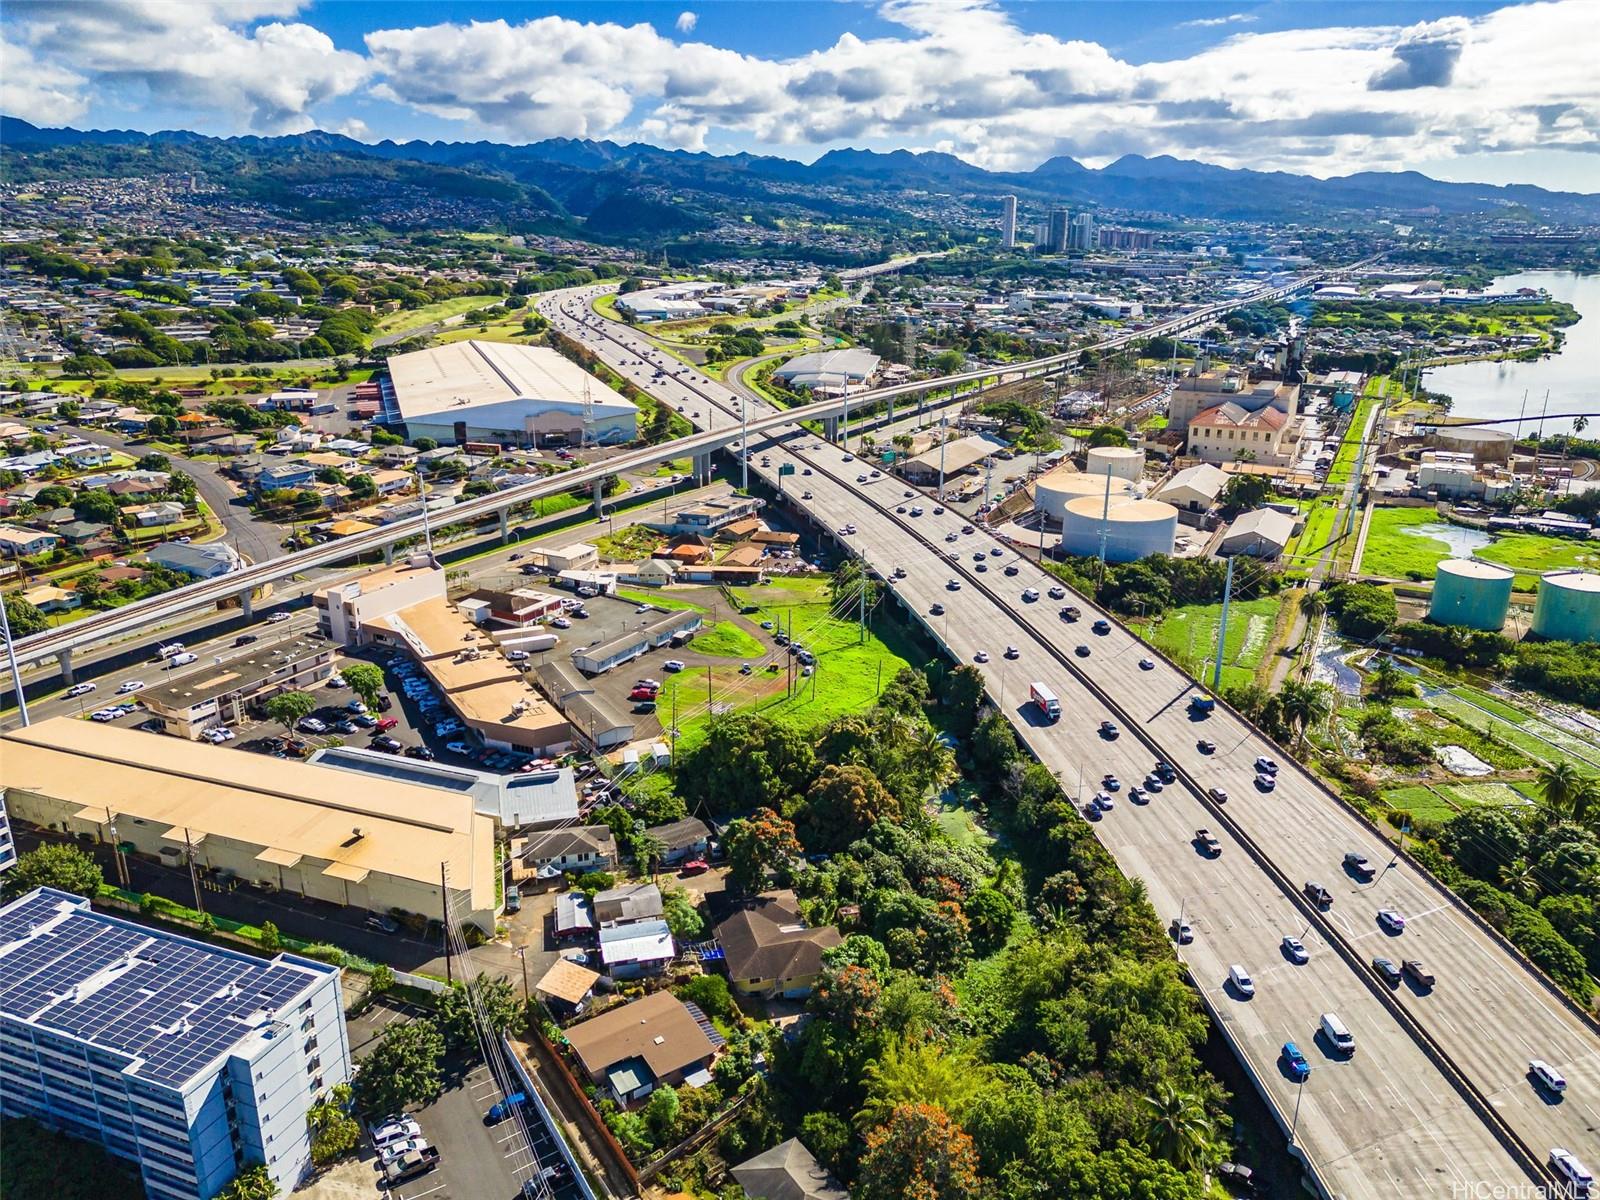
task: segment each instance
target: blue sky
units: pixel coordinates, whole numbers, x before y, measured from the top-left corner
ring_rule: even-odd
[[[363,138],[529,141],[548,136],[605,137],[722,153],[745,150],[809,159],[834,146],[944,150],[989,167],[1024,170],[1058,153],[1100,165],[1125,153],[1171,154],[1230,165],[1324,174],[1413,168],[1443,178],[1600,191],[1600,84],[1588,60],[1594,9],[1581,0],[1528,3],[1004,3],[1000,0],[933,0],[518,4],[278,0],[8,0],[0,47],[0,109],[42,125],[190,129],[221,135],[328,129]]]

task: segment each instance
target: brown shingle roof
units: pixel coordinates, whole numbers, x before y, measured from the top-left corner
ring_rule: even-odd
[[[670,993],[662,990],[565,1030],[567,1039],[589,1073],[596,1076],[608,1068],[630,1057],[642,1057],[658,1079],[689,1068],[712,1056],[715,1047],[684,1004]]]
[[[729,977],[735,980],[780,980],[801,978],[816,974],[821,968],[821,952],[842,942],[840,933],[832,926],[806,928],[793,892],[763,893],[724,920],[717,928],[717,936],[724,950]]]

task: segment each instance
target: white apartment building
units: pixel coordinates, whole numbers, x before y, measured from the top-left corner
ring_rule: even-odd
[[[262,1162],[283,1194],[295,1188],[311,1169],[307,1111],[330,1090],[352,1076],[338,969],[284,952],[269,961],[94,912],[87,899],[42,887],[0,909],[0,1112],[33,1118],[138,1164],[146,1194],[154,1200],[211,1200],[245,1167]]]

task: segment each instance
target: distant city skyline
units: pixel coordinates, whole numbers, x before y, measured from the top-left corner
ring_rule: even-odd
[[[319,128],[364,140],[489,140],[517,143],[558,136],[635,141],[722,154],[748,150],[810,161],[830,148],[941,150],[994,170],[1027,169],[1063,153],[1096,167],[1129,153],[1193,158],[1222,165],[1327,176],[1366,170],[1416,169],[1440,179],[1600,192],[1600,79],[1588,59],[1595,8],[1576,0],[1514,5],[1477,3],[1003,3],[980,0],[886,0],[882,3],[500,4],[472,1],[432,7],[280,0],[115,0],[89,5],[12,0],[0,32],[0,110],[43,126],[276,134]]]

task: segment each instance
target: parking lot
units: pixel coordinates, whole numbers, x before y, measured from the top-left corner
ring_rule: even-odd
[[[423,1138],[440,1151],[439,1166],[386,1192],[394,1200],[502,1200],[518,1197],[523,1181],[545,1167],[556,1167],[565,1161],[553,1135],[538,1118],[536,1109],[528,1108],[525,1123],[510,1119],[490,1124],[486,1114],[505,1093],[475,1049],[448,1053],[443,1064],[444,1089],[434,1100],[407,1114],[420,1125]],[[427,1015],[416,1006],[383,998],[349,1022],[352,1050],[358,1061],[373,1048],[389,1025]],[[574,1200],[582,1194],[569,1175],[552,1183],[551,1192],[559,1200]],[[369,1159],[373,1191],[381,1193],[381,1163],[376,1154]]]

